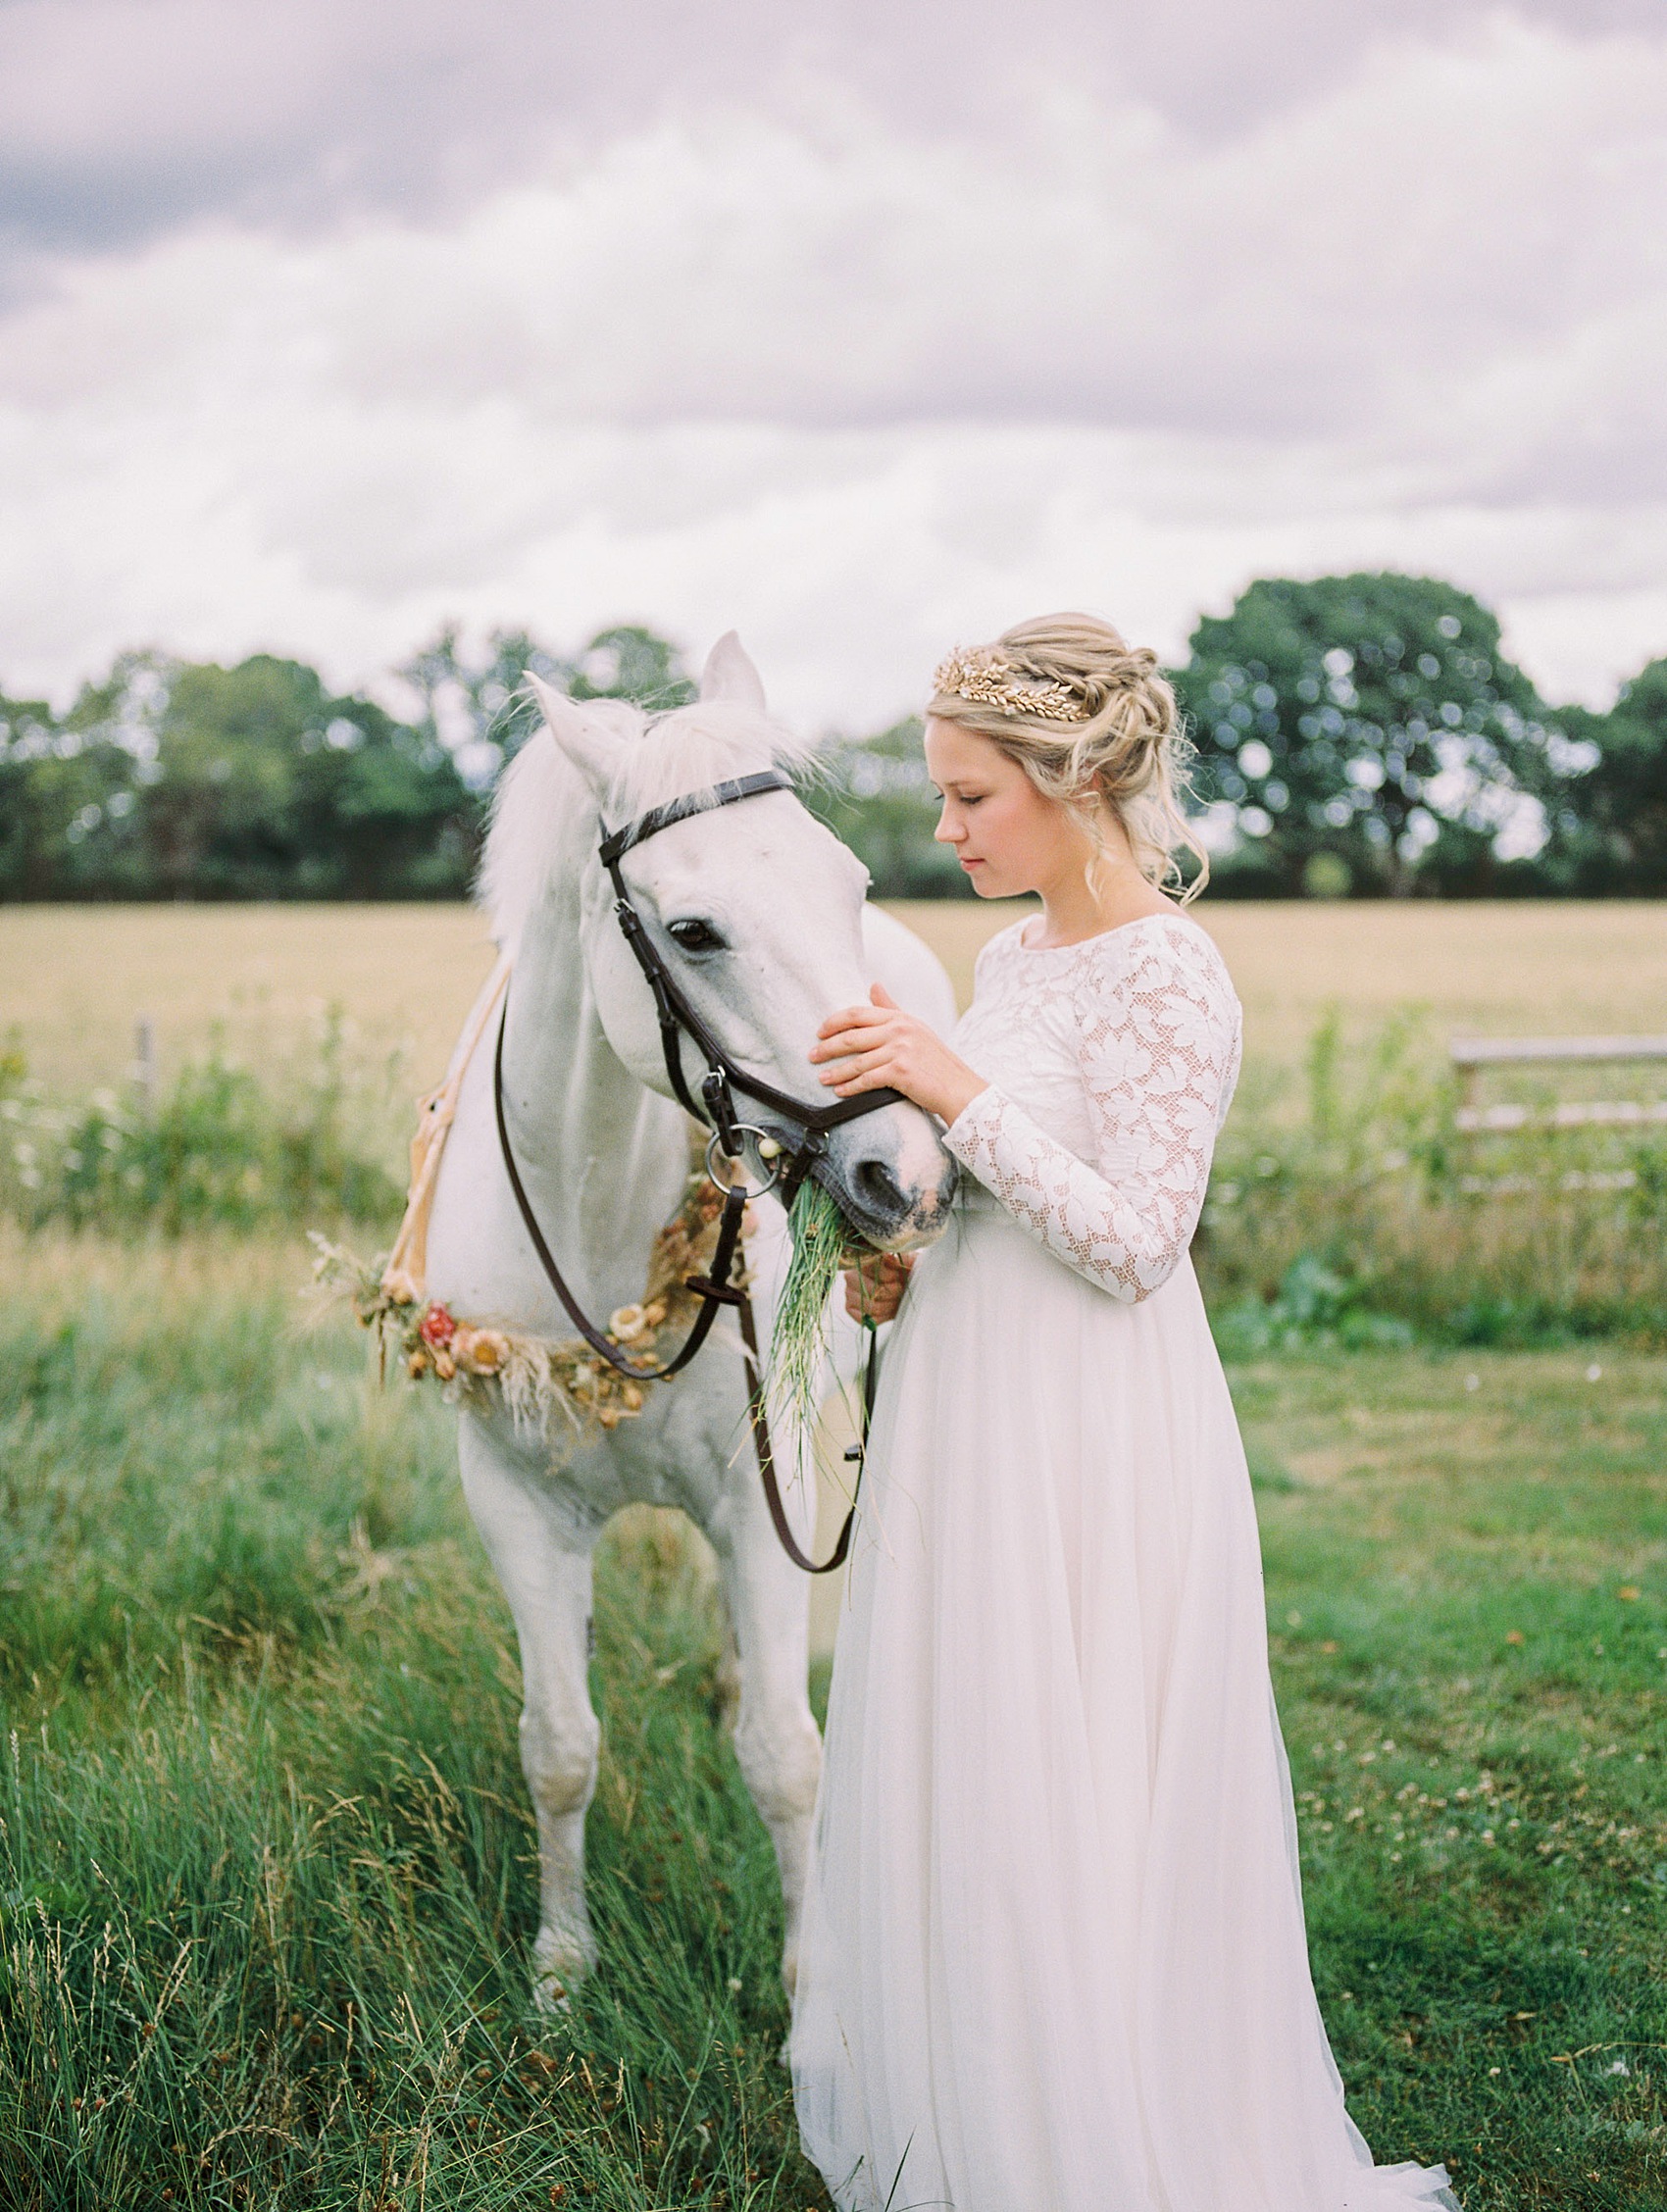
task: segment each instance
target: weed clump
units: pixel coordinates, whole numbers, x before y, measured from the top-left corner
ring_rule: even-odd
[[[1438,1341],[1524,1345],[1617,1332],[1646,1342],[1667,1339],[1667,1124],[1645,1118],[1552,1128],[1557,1101],[1521,1079],[1511,1112],[1478,1129],[1460,1126],[1458,1083],[1415,1013],[1401,1014],[1363,1039],[1348,1039],[1336,1010],[1316,1030],[1298,1081],[1280,1083],[1252,1068],[1219,1144],[1197,1249],[1199,1272],[1223,1344],[1238,1353],[1295,1345],[1390,1346],[1415,1334]]]
[[[341,1019],[328,1018],[316,1049],[274,1082],[228,1053],[218,1031],[204,1054],[183,1064],[167,1090],[152,1102],[138,1084],[97,1089],[80,1101],[55,1102],[29,1075],[17,1049],[0,1056],[0,1212],[31,1230],[53,1224],[122,1233],[153,1229],[173,1237],[193,1230],[220,1228],[245,1232],[325,1217],[379,1226],[397,1220],[403,1192],[377,1155],[368,1130],[363,1078],[346,1063]]]

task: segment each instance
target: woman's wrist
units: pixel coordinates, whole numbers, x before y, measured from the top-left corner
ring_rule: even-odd
[[[938,1097],[933,1101],[932,1108],[948,1127],[958,1120],[968,1107],[989,1087],[987,1080],[969,1069],[961,1068],[953,1078],[947,1080]]]

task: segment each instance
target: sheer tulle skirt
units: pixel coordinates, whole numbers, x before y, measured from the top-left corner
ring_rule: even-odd
[[[804,2146],[845,2212],[953,2206],[955,2212],[1362,2212],[1451,2203],[1442,2168],[1375,2168],[1347,2114],[1309,1979],[1289,1782],[1268,1677],[1258,1534],[1237,1424],[1189,1265],[1137,1308],[1124,1308],[1073,1275],[997,1211],[973,1207],[918,1267],[886,1358],[837,1657],[791,2049]]]

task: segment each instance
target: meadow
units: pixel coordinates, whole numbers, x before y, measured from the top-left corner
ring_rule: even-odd
[[[1466,1341],[1528,1343],[1575,1331],[1667,1341],[1667,1120],[1460,1136],[1448,1041],[1452,1033],[1667,1032],[1667,908],[1645,905],[1227,905],[1196,910],[1221,942],[1245,1006],[1245,1067],[1221,1143],[1197,1256],[1208,1293],[1242,1344],[1273,1334],[1432,1332]],[[29,1223],[138,1229],[302,1224],[340,1212],[378,1232],[397,1210],[414,1095],[435,1080],[489,960],[480,919],[462,907],[0,909],[0,1214]],[[1667,1104],[1667,1062],[1489,1074],[1484,1098],[1535,1109],[1576,1096]],[[958,901],[898,909],[939,951],[965,999],[978,946],[1018,909]],[[147,1082],[133,1081],[134,1024],[143,1016],[150,1044]]]
[[[280,2207],[297,2212],[567,2206],[808,2208],[827,2201],[796,2154],[780,2047],[779,1911],[770,1847],[745,1799],[720,1722],[719,1625],[695,1544],[674,1519],[633,1514],[604,1545],[594,1681],[605,1749],[589,1837],[602,1966],[569,2018],[539,2021],[524,2002],[535,1895],[531,1828],[516,1751],[517,1672],[509,1618],[460,1507],[444,1412],[412,1390],[379,1390],[351,1327],[295,1328],[295,1245],[207,1238],[169,1249],[21,1242],[0,1242],[0,1460],[5,1487],[0,1661],[9,1734],[0,1785],[0,2204],[22,2208]],[[1667,1407],[1653,1355],[1555,1351],[1293,1353],[1234,1366],[1263,1526],[1277,1686],[1293,1767],[1318,1986],[1356,2116],[1382,2157],[1448,2158],[1469,2212],[1667,2204],[1667,1795],[1660,1722],[1667,1676]]]
[[[14,1025],[25,1042],[32,1071],[56,1091],[107,1082],[131,1060],[135,1018],[151,1019],[163,1072],[199,1046],[214,1022],[237,1053],[279,1055],[314,1039],[329,1006],[340,1009],[356,1051],[369,1063],[395,1061],[412,1092],[434,1081],[492,958],[480,918],[465,905],[237,905],[222,906],[0,906],[0,1045]],[[1647,901],[1475,903],[1212,903],[1207,896],[1194,911],[1219,941],[1245,1008],[1247,1058],[1275,1068],[1295,1064],[1328,1005],[1343,1006],[1352,1024],[1367,1029],[1410,1005],[1426,1009],[1433,1035],[1444,1043],[1448,1031],[1509,1034],[1667,1029],[1667,905]],[[893,909],[926,936],[946,963],[964,1004],[970,995],[973,959],[986,936],[1022,910],[1022,902],[900,902]]]
[[[0,1043],[57,1097],[113,1084],[111,1159],[156,1183],[91,1182],[85,1228],[0,1221],[0,2207],[403,2212],[454,2207],[812,2208],[828,2201],[796,2153],[784,2075],[774,1864],[723,1734],[716,1604],[699,1542],[673,1517],[624,1516],[602,1548],[594,1682],[605,1750],[589,1839],[602,1965],[569,2016],[545,2022],[525,2005],[536,1870],[515,1731],[520,1686],[510,1619],[457,1496],[448,1414],[415,1390],[378,1387],[361,1334],[339,1317],[303,1327],[301,1222],[339,1202],[367,1244],[386,1222],[410,1094],[433,1077],[485,959],[477,924],[459,909],[0,910]],[[1446,1031],[1667,1030],[1667,936],[1660,908],[1222,908],[1209,913],[1247,1003],[1248,1069],[1200,1253],[1248,1446],[1263,1533],[1273,1663],[1295,1784],[1316,1982],[1355,2114],[1380,2157],[1446,2158],[1468,2212],[1667,2208],[1667,1430],[1652,1193],[1467,1210],[1380,1170],[1389,1138],[1444,1143]],[[1595,1302],[1527,1331],[1417,1306],[1442,1282],[1426,1247],[1469,1222],[1471,1276],[1586,1271]],[[164,1098],[147,1124],[121,1086],[135,1009],[156,1023]],[[1377,1299],[1330,1267],[1339,1221],[1405,1278]],[[963,984],[988,910],[964,905],[923,917]],[[1597,1295],[1636,1265],[1629,1304]]]

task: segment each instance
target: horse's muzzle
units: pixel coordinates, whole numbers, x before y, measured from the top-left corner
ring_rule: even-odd
[[[852,1232],[876,1250],[901,1251],[933,1242],[945,1228],[958,1175],[956,1161],[943,1149],[931,1119],[917,1107],[896,1104],[829,1132],[826,1150],[810,1172],[834,1198]]]

